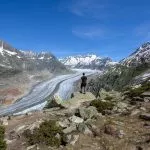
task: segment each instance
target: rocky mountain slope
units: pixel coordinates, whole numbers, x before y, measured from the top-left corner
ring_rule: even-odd
[[[26,114],[18,116],[10,116],[1,118],[0,121],[3,126],[5,126],[5,140],[4,137],[4,127],[1,131],[0,136],[2,136],[0,146],[5,150],[7,145],[7,149],[12,150],[20,149],[25,150],[49,150],[88,150],[92,149],[97,150],[149,150],[150,144],[150,115],[149,111],[150,107],[150,92],[146,91],[150,89],[148,84],[140,88],[141,93],[137,93],[137,89],[123,93],[112,91],[107,92],[103,88],[100,92],[100,96],[97,100],[92,93],[87,92],[85,95],[80,93],[74,93],[74,97],[64,102],[58,97],[54,97],[52,100],[50,99],[46,109],[38,112],[33,112]],[[138,94],[138,97],[135,95]]]
[[[42,53],[35,53],[31,51],[24,51],[14,48],[5,42],[4,41],[0,41],[0,104],[5,105],[9,105],[16,101],[18,99],[25,95],[30,91],[33,86],[44,80],[52,78],[53,76],[57,74],[62,74],[70,71],[65,66],[59,62],[55,56],[50,53],[40,52]]]
[[[94,55],[92,55],[86,54],[88,55],[83,55],[71,56],[61,59],[59,59],[61,63],[62,62],[65,65],[69,67],[76,68],[81,68],[92,69],[96,69],[103,70],[109,67],[113,66],[118,62],[114,62],[109,58],[107,57],[105,58]]]
[[[94,81],[91,81],[91,83],[89,83],[89,86],[93,85],[93,91],[100,91],[98,90],[102,88],[111,89],[121,90],[124,88],[128,86],[141,84],[143,82],[147,82],[145,81],[150,80],[150,43],[148,42],[144,44],[128,57],[124,59],[118,64],[113,67],[112,67],[105,71],[103,75],[98,78]]]
[[[148,42],[144,44],[140,47],[133,53],[128,57],[124,59],[121,61],[119,62],[123,65],[130,66],[137,66],[144,63],[150,63],[150,42]]]
[[[30,51],[29,52],[25,51],[22,51],[14,48],[8,44],[2,41],[0,41],[0,76],[4,76],[14,74],[21,72],[27,71],[28,72],[33,71],[31,72],[38,71],[47,70],[52,73],[58,73],[62,72],[67,71],[66,67],[58,61],[56,57],[50,53],[44,53],[46,52],[38,53],[34,53]]]

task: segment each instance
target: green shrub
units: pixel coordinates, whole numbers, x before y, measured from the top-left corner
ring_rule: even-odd
[[[29,129],[25,131],[24,132],[23,134],[27,140],[29,145],[39,144],[43,144],[53,146],[51,147],[55,146],[59,147],[61,143],[61,138],[57,138],[56,135],[57,133],[61,135],[62,137],[62,128],[57,126],[55,121],[49,120],[51,121],[46,121],[42,123],[41,124],[39,128],[35,128],[31,134],[31,131]]]
[[[114,104],[110,102],[104,102],[100,100],[96,99],[98,100],[94,100],[91,102],[91,106],[93,106],[97,108],[98,112],[102,113],[106,110],[112,110],[114,106]]]
[[[150,82],[145,82],[147,83],[142,84],[142,86],[134,89],[131,88],[127,90],[129,91],[127,94],[128,97],[132,98],[138,96],[140,96],[143,92],[148,91],[150,91]]]
[[[105,100],[111,101],[113,98],[112,96],[109,96],[105,97]]]
[[[0,126],[0,150],[6,150],[7,146],[5,141],[4,140],[5,128],[2,126]]]

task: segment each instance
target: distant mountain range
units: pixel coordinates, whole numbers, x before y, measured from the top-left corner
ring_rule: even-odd
[[[92,55],[88,54],[87,55],[83,55],[71,56],[61,59],[58,60],[66,66],[73,68],[83,68],[88,69],[86,68],[90,69],[88,68],[92,69],[96,69],[103,70],[107,68],[115,65],[116,64],[118,63],[116,62],[114,62],[110,59],[112,58],[107,57],[103,57],[97,56],[93,54]]]
[[[110,82],[111,86],[119,88],[134,80],[139,81],[144,79],[145,80],[150,77],[150,42],[145,43],[129,56],[119,62],[113,62],[111,58],[107,57],[102,57],[94,55],[86,54],[88,55],[83,55],[71,56],[61,59],[58,60],[55,56],[50,53],[44,52],[39,53],[35,53],[31,51],[24,51],[14,48],[5,42],[4,41],[0,41],[0,76],[7,76],[16,74],[22,72],[33,72],[47,70],[51,73],[55,74],[57,73],[61,73],[65,72],[69,70],[68,68],[92,69],[96,69],[104,71],[104,75],[105,79],[102,80],[106,83]]]
[[[15,74],[20,72],[27,71],[27,72],[34,71],[38,71],[47,70],[52,73],[60,73],[68,70],[67,69],[60,61],[59,63],[58,59],[55,56],[50,53],[44,52],[38,53],[34,53],[31,51],[24,51],[14,48],[5,42],[4,41],[0,41],[0,76]]]

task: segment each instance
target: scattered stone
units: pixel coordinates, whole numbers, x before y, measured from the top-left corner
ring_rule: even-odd
[[[116,137],[123,138],[124,134],[124,131],[123,130],[119,130],[116,126],[117,125],[113,125],[109,124],[110,125],[105,125],[105,132],[104,130],[105,133]]]
[[[71,124],[70,126],[63,130],[64,135],[65,134],[68,134],[74,131],[76,131],[76,124]]]
[[[92,126],[91,131],[92,131],[94,136],[100,136],[102,133],[101,129],[95,126]]]
[[[75,145],[75,144],[78,140],[79,139],[79,135],[73,135],[72,141],[70,143],[71,145]]]
[[[142,119],[150,121],[150,114],[148,113],[144,113],[139,116],[141,119]]]
[[[70,135],[66,135],[62,137],[64,138],[62,139],[64,143],[68,143],[67,144],[71,142],[72,136],[73,135],[68,134]]]
[[[136,109],[131,112],[131,116],[139,115],[141,112],[139,109]]]
[[[146,109],[147,108],[143,107],[138,108],[142,111],[146,111]]]
[[[117,105],[118,108],[121,109],[127,108],[128,105],[127,104],[122,102],[118,102]]]
[[[61,139],[61,137],[59,133],[57,133],[55,137],[59,139]]]
[[[150,97],[150,92],[145,92],[141,94],[141,96],[146,97]]]
[[[82,123],[80,123],[77,128],[78,130],[79,131],[85,134],[86,135],[88,135],[93,136],[93,135],[92,131],[88,128],[86,124]]]
[[[15,129],[15,133],[16,131],[17,133],[22,130],[26,128],[26,125],[23,125],[18,127]]]
[[[98,112],[96,108],[92,106],[91,106],[87,108],[83,107],[79,108],[77,111],[80,117],[84,119],[85,120],[90,119],[98,114]]]
[[[68,119],[63,120],[65,121],[59,121],[57,122],[58,126],[63,127],[61,128],[65,128],[69,127],[70,123]]]
[[[2,118],[0,118],[0,121],[2,125],[7,126],[8,126],[8,118],[6,117]]]
[[[31,150],[37,147],[35,146],[37,145],[32,145],[32,146],[27,147],[27,150]]]
[[[112,113],[112,111],[110,110],[104,110],[103,113],[105,115],[111,115]],[[121,110],[120,112],[122,112]]]
[[[57,107],[64,108],[64,106],[62,104],[62,100],[58,95],[54,95],[51,100],[50,100],[48,105],[50,106],[48,107],[54,108],[52,107]]]
[[[150,129],[150,123],[146,122],[146,124],[145,122],[143,126],[146,128]]]
[[[30,131],[32,132],[35,128],[39,128],[40,124],[45,121],[41,119],[40,120],[36,120],[33,124],[29,125],[26,129],[32,130]]]
[[[73,115],[73,116],[69,118],[70,123],[71,122],[76,123],[79,124],[77,123],[82,123],[84,120],[81,118]]]
[[[144,102],[149,102],[150,101],[150,97],[144,97]]]
[[[143,98],[139,97],[133,97],[132,101],[133,100],[134,101],[138,101],[143,102],[144,101]]]
[[[106,125],[105,128],[105,133],[108,134],[112,135],[116,135],[117,129],[114,125]]]
[[[123,130],[119,130],[118,132],[118,136],[119,138],[123,138],[124,136],[125,135]]]
[[[14,130],[10,132],[9,135],[9,140],[19,139],[18,138],[20,137]]]
[[[87,102],[83,102],[81,106],[84,107],[89,107],[91,103],[91,101],[85,101]]]

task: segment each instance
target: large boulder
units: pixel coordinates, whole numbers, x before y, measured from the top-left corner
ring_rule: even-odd
[[[150,97],[150,91],[149,91],[142,93],[142,95],[140,96],[145,97]]]
[[[69,120],[70,122],[78,124],[83,122],[84,120],[81,118],[73,115],[73,116],[69,118]]]
[[[63,103],[62,105],[62,100],[59,95],[55,94],[48,102],[48,106],[46,107],[50,108],[57,107],[64,108]]]
[[[96,108],[92,106],[91,106],[87,108],[83,107],[82,107],[78,109],[77,110],[77,115],[78,115],[85,120],[90,119],[98,114],[98,112]]]

